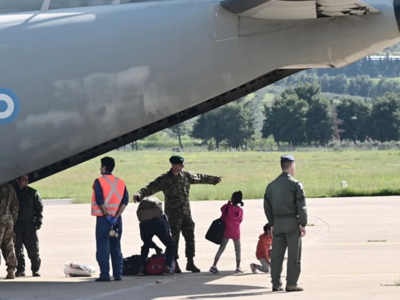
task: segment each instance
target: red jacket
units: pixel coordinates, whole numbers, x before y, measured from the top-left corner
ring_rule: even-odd
[[[256,256],[258,260],[264,258],[268,261],[266,262],[270,262],[270,257],[272,242],[272,238],[267,236],[265,233],[259,236],[259,240],[257,245]]]

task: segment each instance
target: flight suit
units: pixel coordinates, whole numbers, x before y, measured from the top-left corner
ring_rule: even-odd
[[[19,209],[18,218],[14,228],[15,236],[15,250],[18,262],[18,266],[16,275],[19,276],[24,275],[25,270],[24,247],[25,246],[29,258],[31,262],[31,269],[34,275],[37,276],[41,265],[41,259],[39,253],[39,241],[37,232],[41,227],[43,219],[43,203],[39,193],[34,189],[30,187],[26,187],[20,190],[17,185],[16,190],[19,203]]]
[[[273,287],[278,287],[282,286],[281,275],[285,251],[288,247],[287,276],[287,286],[296,286],[301,272],[301,261],[302,243],[300,235],[300,226],[306,226],[308,221],[305,194],[302,184],[286,172],[282,172],[278,177],[267,186],[264,198],[264,210],[269,223],[273,228],[273,240],[271,256],[271,276]]]
[[[17,266],[17,261],[15,253],[14,243],[13,238],[13,231],[14,225],[17,220],[19,206],[17,196],[14,189],[12,185],[8,183],[0,184],[0,246],[3,257],[4,257],[7,268],[8,275],[7,275],[6,279],[15,279],[14,272]],[[0,263],[1,261],[1,254],[0,256]]]

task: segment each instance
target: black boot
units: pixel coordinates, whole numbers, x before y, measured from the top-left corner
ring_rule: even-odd
[[[178,262],[176,259],[175,264],[175,272],[176,274],[181,273],[182,273],[182,272],[178,264]]]
[[[18,271],[15,273],[15,277],[24,277],[25,276],[25,272],[23,271]]]
[[[39,272],[37,271],[33,271],[32,274],[33,277],[40,277],[41,276]]]
[[[197,268],[194,263],[193,258],[188,258],[187,263],[186,270],[188,271],[192,271],[190,272],[196,273],[200,272],[200,269]]]

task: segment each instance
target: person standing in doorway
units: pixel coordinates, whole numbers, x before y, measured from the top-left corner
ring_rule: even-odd
[[[305,236],[308,219],[305,192],[302,184],[297,180],[293,178],[295,171],[295,158],[291,155],[286,155],[281,157],[281,165],[282,173],[273,181],[267,186],[264,198],[264,206],[265,214],[271,227],[271,231],[273,235],[273,239],[271,255],[271,275],[273,291],[283,291],[281,279],[281,274],[284,257],[286,249],[288,249],[288,255],[286,285],[286,292],[303,291],[302,287],[298,286],[298,281],[301,270],[301,264],[302,242],[301,238]]]
[[[17,277],[25,276],[25,268],[24,245],[31,263],[31,269],[33,278],[41,276],[39,272],[41,264],[41,260],[39,252],[39,241],[37,231],[41,228],[43,220],[43,203],[40,195],[38,191],[28,186],[29,184],[29,179],[27,175],[24,175],[16,179],[16,193],[18,197],[19,205],[19,211],[17,221],[14,228],[15,236],[15,250],[18,263],[17,271],[15,275]]]

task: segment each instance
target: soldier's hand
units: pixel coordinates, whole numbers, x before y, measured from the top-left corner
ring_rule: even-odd
[[[215,185],[216,184],[217,184],[221,182],[222,181],[222,177],[217,177]]]
[[[305,227],[301,227],[300,230],[300,236],[303,237],[306,235],[306,228]]]
[[[138,194],[135,194],[133,197],[134,204],[135,203],[140,202],[140,199]]]

